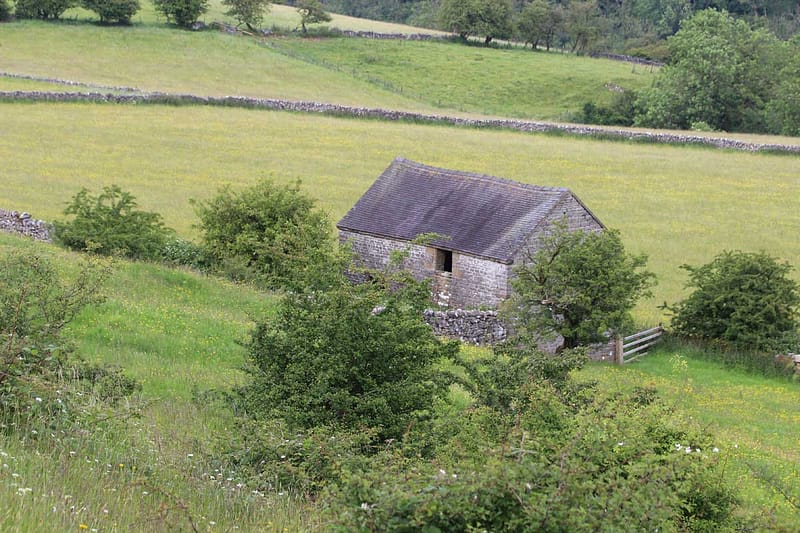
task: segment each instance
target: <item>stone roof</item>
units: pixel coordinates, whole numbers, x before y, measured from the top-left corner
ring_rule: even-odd
[[[571,196],[581,203],[568,189],[528,185],[501,178],[433,167],[397,157],[340,221],[337,229],[409,241],[424,233],[436,233],[450,238],[433,240],[430,244],[438,248],[469,254],[509,264],[526,239],[539,225],[555,216],[552,212],[562,199]],[[601,223],[587,208],[587,213]]]

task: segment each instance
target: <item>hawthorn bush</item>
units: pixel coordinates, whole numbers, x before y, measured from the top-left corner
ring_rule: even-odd
[[[194,23],[208,10],[209,4],[209,0],[152,0],[156,11],[164,15],[168,22],[171,22],[183,28],[189,28]]]
[[[87,189],[83,189],[74,196],[64,213],[73,216],[72,220],[54,222],[56,240],[72,250],[89,251],[103,255],[127,257],[137,259],[160,259],[166,242],[173,231],[164,226],[160,214],[138,210],[134,196],[115,185],[104,188],[102,193],[94,197]]]
[[[681,266],[690,273],[687,286],[694,289],[689,297],[670,308],[675,314],[672,320],[672,326],[677,333],[686,337],[706,341],[712,341],[750,350],[779,349],[785,339],[796,338],[800,317],[798,310],[800,303],[800,293],[797,282],[789,277],[792,267],[762,252],[754,253],[735,251],[724,251],[707,264],[697,267],[686,265]]]
[[[59,19],[66,10],[77,5],[77,0],[17,0],[15,6],[15,14],[17,18],[50,19]]]
[[[344,274],[345,263],[338,262],[319,268],[326,272],[302,288],[285,295],[275,317],[259,320],[247,346],[251,384],[241,391],[244,407],[253,417],[264,419],[277,418],[285,420],[290,427],[302,430],[323,426],[354,431],[374,431],[376,440],[400,439],[409,425],[430,416],[434,400],[447,394],[448,381],[435,369],[440,360],[453,359],[458,348],[456,343],[439,341],[422,318],[422,311],[429,301],[429,285],[416,281],[408,274],[383,275],[374,272],[372,282],[353,285]]]
[[[297,288],[307,272],[330,254],[332,245],[329,221],[323,212],[315,208],[314,201],[300,191],[298,183],[291,186],[279,186],[268,180],[263,180],[237,193],[225,186],[211,199],[205,202],[195,202],[205,255],[215,267],[234,279],[252,281],[269,288]]]

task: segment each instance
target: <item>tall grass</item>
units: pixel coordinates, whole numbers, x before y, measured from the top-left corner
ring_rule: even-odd
[[[664,345],[649,355],[623,367],[597,363],[581,371],[581,377],[599,380],[601,387],[612,390],[646,386],[655,388],[661,398],[700,421],[718,438],[716,446],[727,459],[728,478],[739,488],[745,509],[760,515],[775,531],[793,531],[800,525],[800,511],[796,506],[800,501],[800,451],[797,446],[797,429],[800,422],[799,384],[783,379],[769,378],[740,369],[733,369],[692,349],[674,343]]]
[[[143,209],[159,212],[184,237],[196,237],[196,219],[188,200],[209,198],[225,182],[239,189],[266,175],[283,184],[302,179],[302,185],[336,221],[346,212],[397,155],[437,166],[488,174],[541,185],[569,187],[609,226],[619,229],[628,250],[649,255],[649,267],[659,276],[654,299],[643,303],[637,314],[643,322],[657,322],[664,318],[656,306],[664,301],[674,302],[684,296],[685,273],[678,268],[683,262],[696,265],[708,262],[722,249],[763,250],[800,267],[800,241],[793,237],[800,222],[796,199],[800,196],[796,157],[642,144],[609,142],[426,125],[397,124],[275,112],[232,109],[36,104],[3,104],[0,126],[0,159],[4,162],[0,207],[28,211],[48,221],[59,218],[67,200],[83,186],[96,191],[112,182],[133,193]]]

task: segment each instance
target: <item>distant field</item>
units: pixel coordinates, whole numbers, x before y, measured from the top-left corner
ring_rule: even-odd
[[[535,184],[570,187],[609,226],[621,229],[626,245],[634,252],[646,252],[659,279],[654,299],[643,304],[638,314],[644,322],[662,319],[655,305],[682,297],[685,277],[678,265],[704,263],[723,249],[765,250],[800,267],[800,243],[795,234],[800,225],[798,157],[728,152],[710,149],[610,142],[505,132],[353,120],[286,113],[219,108],[30,104],[0,104],[0,159],[3,163],[0,207],[25,210],[49,221],[60,216],[65,201],[83,186],[96,190],[113,182],[134,193],[143,208],[160,212],[181,235],[193,237],[195,218],[188,200],[209,198],[224,182],[240,188],[270,174],[283,183],[299,179],[336,222],[397,155],[438,166],[489,174]]]
[[[82,24],[49,24],[37,22],[5,24],[0,33],[0,71],[50,78],[56,78],[112,86],[133,86],[144,90],[221,96],[236,95],[304,100],[321,100],[350,105],[366,105],[405,109],[433,109],[339,73],[291,59],[266,49],[254,40],[227,35],[219,32],[193,32],[163,29],[155,26],[105,27]],[[9,78],[0,78],[0,89],[8,82]]]
[[[613,61],[518,49],[494,49],[441,42],[388,41],[344,38],[312,39],[275,37],[261,40],[212,31],[194,32],[165,28],[156,23],[136,24],[131,27],[105,27],[84,23],[47,23],[28,21],[4,25],[1,40],[0,71],[103,85],[136,87],[145,90],[219,96],[234,95],[320,101],[370,107],[381,107],[429,112],[437,110],[541,119],[561,119],[579,111],[587,100],[606,101],[613,97],[612,87],[641,88],[649,84],[653,73],[644,67]],[[16,83],[0,77],[0,90],[14,90]]]
[[[377,86],[384,87],[429,105],[462,111],[510,117],[558,120],[579,112],[585,102],[609,103],[618,88],[641,89],[649,85],[654,77],[652,69],[624,62],[580,57],[568,54],[536,52],[526,49],[490,49],[480,46],[465,46],[459,43],[353,39],[321,39],[317,40],[270,40],[267,44],[290,55],[346,73],[350,73]]]

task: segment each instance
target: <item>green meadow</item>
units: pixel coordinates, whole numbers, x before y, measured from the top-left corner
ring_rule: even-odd
[[[800,245],[795,234],[800,224],[800,176],[797,157],[635,143],[627,143],[438,126],[389,123],[287,113],[222,108],[51,104],[3,104],[3,120],[0,124],[0,160],[4,161],[0,206],[30,212],[46,221],[60,217],[66,201],[83,186],[98,192],[104,185],[117,184],[135,194],[142,208],[162,213],[167,224],[184,237],[194,238],[196,220],[189,200],[209,198],[223,183],[243,187],[266,175],[285,183],[299,180],[335,222],[348,210],[396,155],[432,165],[494,175],[529,183],[571,188],[608,226],[619,229],[629,250],[649,255],[649,266],[660,279],[653,299],[642,303],[637,313],[643,323],[663,320],[657,305],[683,298],[685,277],[680,264],[702,264],[724,249],[762,250],[800,266]]]
[[[653,298],[639,304],[635,318],[644,325],[669,319],[657,306],[686,296],[681,263],[702,264],[724,249],[764,250],[800,268],[800,161],[799,157],[685,147],[230,108],[2,102],[0,112],[0,208],[27,211],[44,220],[58,219],[70,197],[83,186],[95,191],[114,183],[136,195],[140,208],[160,213],[180,237],[198,239],[191,199],[209,199],[224,183],[240,189],[265,176],[283,184],[297,181],[336,222],[395,157],[542,185],[570,187],[607,226],[619,229],[629,251],[646,254],[659,282]],[[230,411],[201,394],[210,389],[227,390],[246,380],[242,345],[256,317],[272,312],[278,296],[183,270],[118,260],[106,288],[107,302],[83,312],[67,331],[79,354],[92,361],[119,365],[144,384],[141,395],[133,400],[141,416],[99,422],[95,431],[77,435],[43,432],[39,435],[0,436],[0,531],[296,531],[320,528],[320,519],[312,504],[279,488],[268,493],[255,492],[224,465],[209,458],[218,444],[237,438]],[[641,88],[650,83],[652,72],[629,64],[512,49],[487,49],[452,44],[282,37],[264,41],[210,31],[192,32],[169,29],[147,3],[130,28],[93,25],[90,13],[73,9],[62,23],[24,22],[0,25],[0,71],[83,82],[95,86],[130,86],[150,91],[280,98],[424,112],[557,119],[577,110],[588,97],[611,97],[610,86]],[[744,513],[757,516],[773,530],[794,531],[800,525],[796,505],[800,477],[797,429],[800,418],[797,383],[759,377],[725,368],[684,347],[669,345],[625,368],[593,363],[579,374],[612,391],[653,385],[664,399],[709,427],[718,437],[718,447],[729,465],[725,477],[741,489]],[[26,249],[50,255],[67,272],[74,271],[78,255],[0,233],[0,253]],[[0,76],[0,90],[93,90]],[[388,32],[418,31],[337,16],[330,26]],[[293,9],[274,5],[265,25],[292,29],[298,20]],[[227,20],[216,1],[204,20]],[[754,142],[796,142],[800,140],[739,135]],[[463,392],[457,397],[462,407],[470,402]]]

